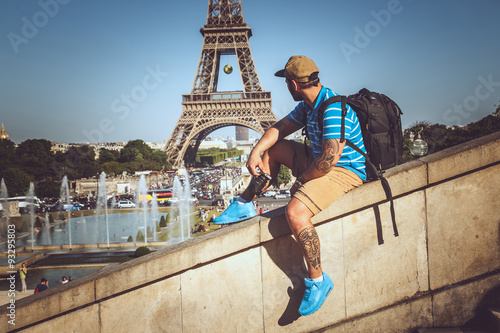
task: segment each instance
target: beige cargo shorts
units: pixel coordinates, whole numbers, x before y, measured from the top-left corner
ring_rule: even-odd
[[[342,167],[334,167],[329,173],[322,177],[310,180],[298,189],[294,196],[308,207],[311,212],[315,215],[329,206],[344,194],[353,189],[363,184],[363,181],[355,173]],[[293,142],[294,146],[293,153],[294,151],[292,172],[293,176],[298,177],[312,164],[313,159],[310,147],[308,147],[308,155],[306,151],[304,144],[297,142]]]

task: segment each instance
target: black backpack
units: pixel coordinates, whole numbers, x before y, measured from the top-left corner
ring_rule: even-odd
[[[330,104],[341,102],[342,113],[341,126],[341,141],[364,156],[366,160],[367,181],[377,180],[380,179],[388,200],[390,201],[390,209],[394,232],[395,236],[399,236],[395,220],[395,214],[391,189],[388,182],[383,175],[384,170],[395,166],[402,163],[403,143],[403,137],[401,121],[402,111],[396,103],[385,95],[369,91],[368,89],[364,88],[357,93],[349,96],[335,96],[330,98],[323,102],[318,110],[318,120],[323,118],[326,109]],[[347,113],[347,103],[356,112],[361,128],[366,154],[354,144],[345,138],[345,117]],[[379,244],[383,243],[381,232],[381,226],[378,208],[376,206],[375,213],[377,220],[377,225]],[[323,131],[323,121],[317,121],[321,132]]]

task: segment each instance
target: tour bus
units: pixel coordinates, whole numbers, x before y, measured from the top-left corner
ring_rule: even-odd
[[[147,199],[149,203],[153,198],[153,194],[156,194],[157,201],[162,204],[166,204],[167,201],[171,198],[173,194],[172,190],[168,189],[159,189],[155,190],[149,190],[147,193]]]

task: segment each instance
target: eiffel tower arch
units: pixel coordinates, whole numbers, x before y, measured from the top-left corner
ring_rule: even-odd
[[[182,114],[168,140],[165,149],[167,156],[167,163],[175,167],[179,167],[184,163],[189,164],[195,162],[196,153],[202,140],[214,131],[227,126],[243,126],[262,134],[277,121],[271,107],[271,92],[263,91],[257,73],[253,60],[248,40],[252,35],[251,28],[245,24],[242,9],[241,0],[209,0],[208,7],[207,23],[200,31],[204,38],[199,63],[190,95],[182,95]],[[221,56],[236,55],[244,91],[228,91],[218,92],[217,87]]]

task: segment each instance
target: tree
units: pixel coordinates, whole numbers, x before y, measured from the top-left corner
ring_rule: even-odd
[[[137,233],[136,238],[136,242],[144,242],[145,240],[144,234],[143,234],[140,229]]]
[[[16,154],[19,159],[19,163],[18,167],[22,168],[22,170],[28,174],[32,175],[35,179],[40,180],[46,177],[55,175],[51,165],[55,162],[55,157],[51,149],[52,145],[50,141],[43,139],[30,139],[20,143],[16,150]]]
[[[291,180],[291,174],[289,168],[283,165],[280,165],[280,170],[278,174],[277,179],[278,187],[283,184],[288,184]]]
[[[111,161],[113,162],[108,162],[101,165],[100,170],[105,172],[107,176],[108,175],[118,175],[122,173],[123,171],[123,167],[120,163],[116,161]]]
[[[138,159],[150,159],[153,151],[151,147],[149,147],[143,140],[138,139],[132,140],[128,142],[126,146],[120,151],[120,162],[129,162]]]
[[[93,148],[92,150],[92,154],[88,154],[84,155],[80,164],[77,169],[79,178],[89,178],[98,173],[99,169],[98,163],[95,159],[95,154],[93,154]]]
[[[134,257],[136,258],[149,254],[151,252],[149,248],[144,246],[140,246],[142,247],[138,247],[134,253]]]
[[[98,161],[101,165],[105,163],[113,162],[117,161],[120,155],[119,153],[115,151],[111,151],[107,149],[103,148],[102,147],[99,151],[99,156]]]
[[[17,161],[16,150],[14,142],[11,141],[7,139],[2,139],[4,140],[0,140],[0,173],[7,169],[16,165]]]
[[[160,219],[160,221],[159,226],[162,227],[166,227],[167,225],[167,223],[164,215],[162,215]]]
[[[416,123],[408,128],[404,132],[406,138],[404,144],[403,156],[405,161],[411,160],[412,158],[409,152],[410,136],[410,132],[414,134],[414,140],[420,133],[420,138],[427,142],[429,149],[428,153],[430,154],[492,133],[500,130],[500,106],[498,106],[496,111],[476,122],[471,123],[466,126],[453,126],[451,127],[440,124],[432,124],[426,121]]]
[[[55,198],[59,197],[60,193],[60,182],[57,182],[50,179],[46,179],[37,183],[35,187],[35,192],[38,197],[43,198],[47,197],[48,198]]]
[[[9,194],[11,197],[18,196],[24,196],[28,190],[31,180],[32,182],[32,177],[24,172],[23,170],[15,168],[10,168],[2,172],[1,176],[4,180]]]

